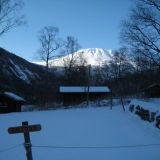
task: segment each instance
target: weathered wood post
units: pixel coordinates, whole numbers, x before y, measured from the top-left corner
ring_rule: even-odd
[[[88,80],[87,93],[87,107],[89,104],[89,95],[90,89],[89,91],[90,85],[90,76],[91,72],[90,74],[91,70],[91,65],[89,65],[88,76]]]
[[[30,136],[30,132],[40,131],[41,129],[41,125],[37,124],[38,125],[28,125],[28,121],[24,121],[26,122],[22,122],[22,126],[12,127],[8,128],[8,133],[10,134],[23,133],[24,137],[26,153],[27,160],[33,160],[32,154],[31,143]]]
[[[26,121],[27,122],[22,122],[22,127],[26,128],[24,130],[24,136],[25,144],[26,154],[27,160],[33,160],[32,153],[31,144],[29,131],[28,126],[28,122]]]
[[[113,101],[112,92],[110,94],[110,109],[112,110],[113,105]]]

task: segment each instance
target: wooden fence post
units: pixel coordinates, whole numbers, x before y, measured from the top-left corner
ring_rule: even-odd
[[[22,122],[22,126],[20,126],[12,127],[8,128],[8,133],[12,134],[23,133],[25,142],[24,145],[25,145],[26,153],[27,160],[33,160],[31,146],[32,148],[31,143],[30,136],[30,132],[34,132],[42,130],[41,129],[41,125],[38,124],[34,125],[28,125],[28,121],[24,121],[26,122]]]

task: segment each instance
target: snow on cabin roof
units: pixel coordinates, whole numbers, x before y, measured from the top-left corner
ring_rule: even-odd
[[[88,87],[86,86],[87,87],[77,86],[60,86],[60,93],[83,93],[88,91]],[[110,92],[110,89],[106,86],[90,86],[89,88],[89,92],[92,93],[97,93],[97,92],[101,93],[105,93]]]
[[[4,92],[4,95],[14,100],[19,101],[25,101],[23,98],[11,92]]]

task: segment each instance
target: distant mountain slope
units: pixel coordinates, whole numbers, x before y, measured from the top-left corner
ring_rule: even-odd
[[[87,49],[83,49],[79,50],[73,54],[75,58],[78,62],[78,58],[81,57],[82,57],[86,60],[87,64],[91,64],[92,66],[103,65],[105,62],[110,60],[112,55],[112,51],[111,50],[107,50],[100,48],[89,48]],[[50,61],[50,66],[57,66],[61,67],[64,66],[64,61],[69,57],[71,58],[72,55],[71,54],[69,55],[63,56]],[[41,65],[45,65],[45,63],[40,61],[41,62],[33,62]]]
[[[47,80],[50,83],[54,82],[54,76],[52,72],[47,73],[49,72],[45,69],[46,68],[29,62],[24,59],[17,56],[7,51],[2,48],[0,48],[0,88],[6,90],[12,91],[18,93],[16,94],[21,95],[25,97],[31,97],[35,96],[36,98],[37,93],[39,94],[41,87],[42,89],[43,84],[45,85],[46,78],[47,76]],[[46,89],[44,88],[43,88],[44,90]]]
[[[14,79],[16,78],[20,80],[24,81],[24,83],[28,83],[28,85],[31,81],[31,80],[40,78],[40,76],[35,72],[40,68],[34,65],[35,64],[30,63],[23,59],[13,54],[6,51],[1,48],[0,49],[0,59],[1,75],[7,75],[9,79]]]

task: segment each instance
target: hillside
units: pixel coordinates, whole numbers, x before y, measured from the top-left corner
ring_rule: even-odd
[[[28,100],[30,100],[37,97],[39,93],[40,92],[45,92],[45,87],[44,88],[46,81],[48,81],[53,85],[55,78],[53,77],[55,77],[52,72],[48,72],[44,67],[31,63],[20,57],[16,56],[16,55],[5,50],[1,48],[0,49],[0,69],[1,67],[0,74],[0,87],[1,89],[11,91],[16,93],[21,96],[22,96]],[[44,91],[39,91],[43,89],[42,88],[44,89]]]
[[[42,124],[42,130],[38,132],[31,132],[31,138],[33,155],[33,159],[38,160],[52,160],[50,159],[67,160],[104,160],[108,159],[111,160],[159,160],[160,155],[159,148],[160,140],[159,130],[147,122],[141,121],[138,117],[127,111],[123,112],[121,105],[118,104],[114,106],[112,111],[106,107],[98,107],[92,103],[88,108],[46,111],[37,112],[15,113],[3,115],[0,115],[0,132],[1,130],[0,157],[1,160],[18,159],[26,159],[25,154],[25,150],[23,144],[24,140],[22,134],[17,134],[11,135],[7,133],[8,127],[21,125],[21,121],[29,121],[30,124]],[[6,149],[12,147],[9,151]]]

